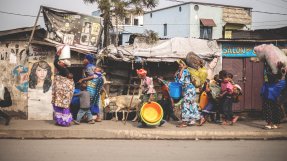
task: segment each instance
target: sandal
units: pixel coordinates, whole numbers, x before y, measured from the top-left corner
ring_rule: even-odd
[[[181,128],[187,127],[188,126],[184,123],[181,124],[176,126],[176,127]]]
[[[239,117],[240,116],[236,116],[232,119],[232,123],[236,123]]]
[[[205,118],[201,118],[200,120],[200,124],[199,122],[198,126],[202,126],[206,121],[206,119]]]
[[[225,121],[224,121],[219,125],[227,125],[229,124]]]
[[[277,129],[280,128],[276,125],[272,125],[271,128],[273,129]]]
[[[95,122],[101,122],[102,121],[101,118],[97,117],[95,120]]]
[[[268,129],[272,129],[272,126],[270,125],[265,125],[264,128],[265,129],[270,130]]]

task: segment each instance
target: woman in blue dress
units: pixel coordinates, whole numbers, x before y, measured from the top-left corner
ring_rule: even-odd
[[[178,61],[179,65],[179,70],[176,72],[175,77],[175,81],[180,83],[182,84],[183,92],[183,99],[181,111],[182,113],[182,123],[177,126],[178,127],[182,128],[183,127],[187,127],[188,124],[195,124],[195,121],[200,119],[200,115],[198,109],[198,105],[196,101],[196,91],[194,86],[191,81],[191,77],[190,73],[187,68],[186,64],[181,60],[182,61]]]
[[[99,103],[100,97],[100,93],[102,89],[103,85],[104,82],[102,77],[101,68],[97,67],[92,63],[94,63],[94,59],[93,55],[89,54],[90,55],[86,55],[85,60],[84,58],[83,63],[85,66],[83,74],[84,79],[79,80],[79,84],[80,83],[83,81],[87,81],[87,90],[90,94],[90,97],[91,105],[90,109],[93,115],[96,122],[100,122],[101,120],[99,113],[100,113]]]

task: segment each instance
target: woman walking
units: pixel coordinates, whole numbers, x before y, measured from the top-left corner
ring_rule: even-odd
[[[54,81],[52,89],[52,103],[54,110],[54,118],[56,122],[56,125],[63,126],[69,126],[73,119],[72,120],[72,115],[69,108],[73,96],[73,92],[75,87],[72,75],[69,71],[67,67],[68,65],[69,67],[70,63],[68,60],[59,60],[59,55],[62,53],[57,53],[55,56],[54,64],[58,72],[54,79]]]
[[[284,88],[286,88],[286,77],[282,75],[284,75],[286,71],[284,71],[284,73],[273,74],[271,71],[269,66],[266,66],[266,73],[268,81],[263,84],[261,91],[261,95],[263,98],[263,112],[266,123],[267,123],[264,128],[267,129],[277,129],[279,126],[281,118],[281,114],[280,107],[278,100],[279,97]],[[277,67],[280,69],[280,65],[282,65],[282,63],[278,63]],[[280,70],[279,70],[279,71],[283,72]]]
[[[93,63],[94,63],[94,60],[93,55],[89,54],[90,55],[86,55],[85,60],[84,58],[83,63],[85,66],[84,70],[83,75],[84,78],[79,80],[79,84],[80,83],[83,81],[87,81],[87,90],[90,94],[90,97],[91,105],[90,109],[93,115],[96,122],[100,122],[101,120],[99,113],[100,115],[99,99],[100,101],[100,93],[102,89],[104,81],[102,75],[102,70],[100,67],[96,67]]]
[[[177,61],[179,65],[179,70],[176,72],[175,77],[175,81],[181,83],[183,88],[183,101],[181,110],[182,114],[182,123],[176,127],[182,128],[183,127],[187,127],[188,124],[195,124],[195,121],[200,119],[200,115],[198,110],[198,106],[196,102],[196,93],[194,85],[191,82],[191,77],[190,73],[187,68],[186,64],[181,60]]]

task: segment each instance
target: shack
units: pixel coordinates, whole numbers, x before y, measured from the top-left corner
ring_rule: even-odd
[[[11,107],[2,109],[13,117],[17,119],[42,120],[53,120],[53,110],[51,107],[51,85],[45,90],[40,87],[35,88],[31,87],[32,81],[36,75],[33,69],[41,64],[41,66],[48,70],[47,74],[53,82],[54,68],[53,62],[54,60],[54,56],[56,52],[56,44],[51,43],[44,40],[46,34],[46,30],[37,26],[35,29],[35,33],[28,50],[27,48],[33,27],[19,28],[10,30],[0,31],[0,67],[1,71],[0,79],[0,83],[7,87],[11,94],[13,103]],[[91,51],[87,51],[78,49],[71,49],[71,60],[72,66],[70,67],[74,77],[75,82],[79,80],[82,76],[81,74],[83,68],[82,61],[84,57],[84,54]]]
[[[262,99],[260,95],[260,90],[264,82],[264,63],[257,61],[256,56],[253,50],[255,46],[262,44],[272,44],[282,49],[286,54],[287,44],[287,27],[281,27],[283,28],[271,29],[266,29],[250,31],[244,31],[238,30],[232,32],[231,39],[221,39],[216,41],[221,45],[222,51],[222,68],[233,74],[233,80],[242,87],[243,91],[242,97],[239,103],[234,104],[233,107],[234,111],[244,112],[245,111],[262,111]]]

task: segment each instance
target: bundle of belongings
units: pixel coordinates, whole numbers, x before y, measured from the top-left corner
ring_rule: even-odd
[[[208,75],[206,66],[205,68],[204,65],[204,60],[202,59],[197,55],[193,52],[189,52],[186,57],[186,61],[188,68],[187,68],[189,71],[191,75],[193,80],[191,81],[193,82],[195,87],[197,88],[202,86],[206,80]]]

